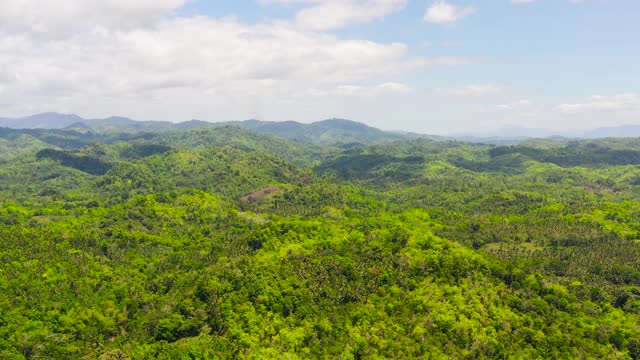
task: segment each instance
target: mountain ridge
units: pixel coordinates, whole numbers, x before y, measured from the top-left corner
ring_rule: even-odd
[[[519,143],[528,139],[540,138],[545,139],[559,138],[574,139],[594,139],[614,137],[640,137],[640,125],[633,124],[604,127],[582,130],[556,130],[541,128],[531,128],[515,126],[505,126],[499,129],[482,132],[464,132],[441,136],[402,131],[381,130],[361,122],[346,119],[334,118],[308,123],[290,120],[282,121],[266,121],[254,119],[216,122],[197,119],[176,123],[167,121],[149,120],[138,120],[121,116],[89,119],[73,114],[47,112],[18,118],[0,118],[0,127],[12,129],[36,129],[69,130],[80,132],[91,132],[103,134],[149,132],[162,132],[207,127],[235,126],[260,133],[277,136],[288,140],[321,145],[336,145],[354,143],[374,143],[421,138],[440,140],[457,140],[495,144]]]
[[[598,127],[590,129],[570,130],[558,130],[542,128],[532,128],[516,126],[505,126],[495,130],[479,132],[466,132],[451,134],[451,137],[463,139],[506,138],[514,139],[521,138],[555,138],[594,139],[616,137],[640,137],[640,125],[628,124],[623,125]]]
[[[351,120],[334,118],[307,124],[295,121],[264,121],[253,119],[237,121],[212,122],[195,119],[188,121],[176,123],[152,120],[144,121],[135,120],[127,117],[113,116],[101,119],[86,119],[73,114],[43,113],[19,118],[0,118],[0,127],[12,129],[34,129],[71,130],[79,132],[93,132],[103,134],[146,132],[163,132],[179,130],[186,130],[201,127],[213,127],[234,126],[264,134],[277,136],[289,140],[312,144],[335,145],[353,143],[373,143],[403,140],[420,137],[436,138],[428,135],[387,131],[375,128],[363,123]]]

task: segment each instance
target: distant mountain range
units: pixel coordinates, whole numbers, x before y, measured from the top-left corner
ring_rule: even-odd
[[[44,113],[18,118],[0,118],[0,127],[16,129],[61,129],[76,123],[85,121],[86,120],[76,115],[70,114],[48,113]]]
[[[15,129],[50,129],[76,131],[81,133],[112,134],[148,132],[160,132],[191,129],[201,127],[235,126],[264,134],[273,135],[290,140],[312,144],[333,145],[355,143],[373,143],[420,138],[443,140],[448,139],[499,144],[517,143],[529,138],[595,138],[618,137],[640,137],[640,125],[629,125],[613,127],[605,127],[584,131],[559,131],[544,129],[508,126],[495,131],[476,133],[464,133],[447,136],[437,136],[396,131],[385,131],[354,121],[342,119],[330,119],[309,124],[292,121],[277,122],[253,120],[218,122],[211,122],[200,120],[194,120],[178,123],[163,121],[139,121],[124,117],[110,117],[102,119],[86,119],[73,114],[63,114],[50,112],[19,118],[0,118],[0,127]]]
[[[531,128],[512,126],[507,126],[497,130],[486,132],[464,133],[453,135],[455,138],[472,140],[475,139],[500,138],[504,139],[533,138],[581,138],[588,139],[618,137],[640,137],[640,125],[623,125],[621,126],[603,127],[587,130],[563,131],[540,128]]]
[[[201,127],[235,126],[260,133],[276,136],[290,140],[313,144],[326,144],[330,145],[354,143],[371,143],[418,138],[437,138],[439,137],[410,133],[405,133],[385,131],[355,121],[340,119],[331,119],[308,124],[292,121],[276,122],[253,120],[221,122],[210,122],[199,120],[194,120],[178,123],[163,121],[138,121],[123,117],[112,117],[101,119],[85,119],[73,114],[44,113],[21,118],[0,118],[0,127],[15,129],[46,129],[67,130],[79,132],[92,132],[102,134],[148,132],[160,132],[176,130],[183,130]]]

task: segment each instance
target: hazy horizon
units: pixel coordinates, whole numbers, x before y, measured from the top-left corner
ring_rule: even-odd
[[[470,137],[481,138],[497,137],[502,138],[515,138],[519,137],[532,138],[544,138],[556,136],[575,137],[587,136],[585,138],[602,137],[596,134],[601,130],[617,130],[615,137],[637,137],[640,132],[640,125],[634,124],[625,124],[610,126],[603,126],[587,128],[571,128],[567,129],[557,128],[539,128],[506,124],[495,128],[486,128],[479,130],[470,130],[444,133],[432,132],[420,132],[396,128],[372,127],[383,131],[390,132],[425,135],[431,135],[458,138]],[[166,122],[175,124],[186,123],[192,121],[201,121],[214,124],[254,121],[273,123],[282,123],[293,122],[308,125],[325,121],[338,120],[349,121],[370,126],[367,122],[353,119],[336,118],[336,117],[312,121],[307,121],[294,119],[278,120],[246,119],[198,119],[176,120],[137,119],[121,115],[111,115],[100,118],[89,118],[73,113],[62,113],[51,111],[19,117],[6,117],[0,116],[0,127],[6,126],[3,121],[17,121],[9,127],[20,129],[20,121],[29,118],[68,117],[78,117],[83,121],[98,121],[110,119],[127,119],[140,122]],[[631,133],[621,133],[627,127],[638,128]],[[47,123],[53,123],[56,121],[49,118]],[[47,129],[47,126],[38,126],[37,128]],[[32,128],[28,126],[24,128]],[[609,137],[613,135],[605,135]]]

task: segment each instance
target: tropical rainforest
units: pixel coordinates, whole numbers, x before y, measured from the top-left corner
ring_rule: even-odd
[[[342,121],[329,134],[296,128],[295,139],[267,134],[233,125],[164,129],[120,127],[109,131],[79,126],[66,129],[0,129],[0,359],[575,359],[640,359],[640,139],[567,140],[543,139],[497,145],[418,137],[348,135],[362,129]]]

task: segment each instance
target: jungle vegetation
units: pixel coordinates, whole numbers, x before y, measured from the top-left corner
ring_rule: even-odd
[[[425,139],[321,145],[322,141],[292,141],[231,126],[133,133],[105,134],[67,130],[0,130],[0,359],[404,359],[640,359],[640,142],[634,139],[540,140],[505,146]]]

